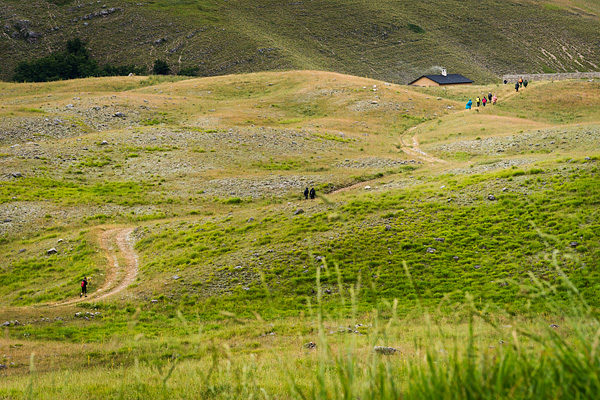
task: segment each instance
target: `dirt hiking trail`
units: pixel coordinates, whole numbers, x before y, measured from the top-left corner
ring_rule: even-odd
[[[100,246],[104,252],[108,263],[105,282],[101,287],[94,291],[89,293],[87,297],[77,298],[64,302],[54,304],[51,306],[62,306],[90,300],[97,301],[119,293],[135,281],[138,271],[138,257],[134,249],[134,241],[131,234],[135,228],[131,227],[125,228],[114,228],[101,231],[98,238]]]

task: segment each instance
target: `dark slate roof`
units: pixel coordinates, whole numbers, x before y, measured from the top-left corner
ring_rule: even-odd
[[[473,81],[459,74],[448,74],[447,76],[439,75],[425,75],[410,83],[411,84],[424,77],[425,77],[441,85],[450,84],[456,84],[473,83]]]

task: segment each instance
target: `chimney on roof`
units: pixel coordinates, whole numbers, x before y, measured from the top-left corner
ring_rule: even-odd
[[[442,76],[447,76],[447,70],[444,68],[442,68],[442,73],[441,71]]]

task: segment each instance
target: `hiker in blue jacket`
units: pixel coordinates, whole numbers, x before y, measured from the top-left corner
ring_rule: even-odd
[[[466,109],[470,110],[472,106],[472,101],[470,98],[469,100],[466,104]]]

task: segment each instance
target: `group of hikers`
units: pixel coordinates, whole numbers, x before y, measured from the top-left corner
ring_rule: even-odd
[[[480,97],[476,97],[475,102],[476,107],[479,107],[481,105],[484,107],[490,103],[493,105],[495,105],[497,101],[497,96],[489,92],[487,96],[483,95]],[[524,87],[525,88],[527,87],[529,82],[526,79],[520,78],[515,84],[515,88],[516,92],[519,92],[519,89]],[[470,98],[466,105],[466,109],[469,110],[473,108],[474,102]],[[507,84],[509,82],[506,80],[504,80],[504,84]]]
[[[305,199],[308,199],[310,195],[310,199],[315,199],[316,195],[316,192],[314,188],[312,188],[309,190],[307,186],[303,192]]]
[[[497,96],[492,94],[490,91],[487,96],[487,97],[484,95],[480,97],[478,95],[475,100],[476,107],[479,107],[481,104],[484,108],[489,102],[493,105],[495,105],[497,101]],[[473,103],[472,99],[468,99],[470,100],[466,103],[466,109],[469,110],[473,107]]]
[[[515,84],[515,88],[516,92],[519,92],[519,88],[524,87],[526,88],[528,84],[528,81],[525,79],[524,81],[521,77]]]

